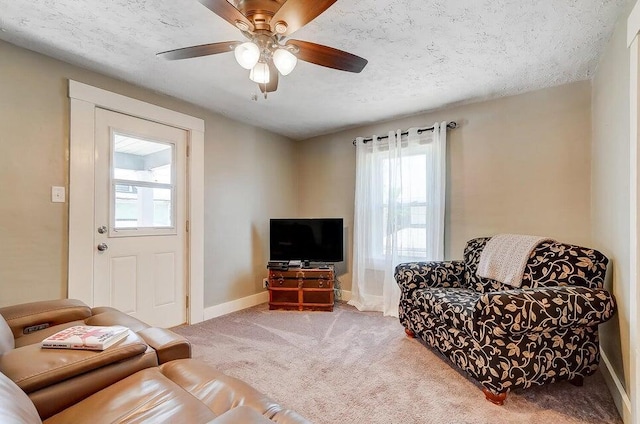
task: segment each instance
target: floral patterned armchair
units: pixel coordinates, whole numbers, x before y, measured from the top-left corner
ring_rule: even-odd
[[[610,319],[615,313],[615,302],[613,296],[602,288],[608,259],[596,250],[555,242],[542,242],[533,251],[528,260],[520,288],[514,288],[493,280],[477,277],[476,272],[481,253],[489,238],[479,238],[468,241],[462,261],[405,263],[396,266],[395,277],[401,291],[399,318],[408,335],[419,339],[438,350],[480,383],[488,400],[502,406],[509,390],[565,380],[581,386],[584,377],[595,373],[599,363],[598,325]]]

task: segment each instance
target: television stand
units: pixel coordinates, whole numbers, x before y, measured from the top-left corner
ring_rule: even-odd
[[[332,265],[325,268],[305,268],[286,270],[279,270],[269,269],[269,306],[271,310],[276,309],[297,310],[301,311],[308,310],[333,311],[334,303],[334,288],[335,274]]]

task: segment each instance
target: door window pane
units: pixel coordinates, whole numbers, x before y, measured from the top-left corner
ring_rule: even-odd
[[[172,184],[173,146],[172,144],[149,141],[121,135],[116,133],[114,136],[114,144],[113,161],[114,165],[113,174],[114,179],[122,180],[151,182],[167,184]]]
[[[115,199],[115,228],[121,229],[126,228],[142,228],[159,227],[164,228],[172,226],[171,214],[171,206],[172,202],[171,189],[161,188],[155,188],[118,184],[115,190],[116,194]]]
[[[113,229],[118,230],[127,230],[130,234],[137,229],[174,228],[175,168],[175,148],[174,144],[146,140],[127,135],[118,134],[114,132],[113,137],[112,166],[112,175]]]

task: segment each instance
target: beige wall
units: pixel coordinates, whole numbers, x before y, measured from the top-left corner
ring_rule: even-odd
[[[205,123],[205,307],[261,292],[261,278],[266,275],[265,265],[268,258],[268,218],[273,215],[295,215],[297,190],[294,164],[295,144],[288,139],[226,118],[180,101],[25,50],[0,41],[0,190],[3,200],[0,204],[0,305],[36,300],[66,297],[68,234],[68,204],[56,204],[49,202],[51,185],[68,186],[69,102],[67,95],[67,79],[72,79],[204,119]]]
[[[593,81],[592,104],[593,137],[592,146],[592,201],[591,205],[593,226],[592,235],[594,247],[603,251],[611,260],[608,276],[607,287],[616,297],[618,305],[618,316],[601,327],[601,348],[612,365],[615,375],[625,387],[629,387],[629,371],[630,355],[629,340],[630,300],[629,294],[630,280],[630,204],[629,183],[630,179],[629,112],[630,69],[629,54],[626,44],[626,18],[629,13],[624,13],[607,48],[601,59]],[[624,411],[621,407],[621,397],[612,381],[608,378],[608,383],[619,410]]]
[[[344,289],[350,290],[355,168],[355,152],[351,142],[357,136],[385,134],[390,130],[429,125],[436,121],[446,120],[459,122],[460,128],[449,132],[447,165],[448,169],[445,251],[446,258],[461,258],[465,242],[470,238],[508,232],[550,236],[566,242],[589,245],[591,228],[590,209],[590,142],[591,138],[590,95],[591,88],[589,81],[572,84],[490,101],[453,107],[445,110],[366,126],[303,141],[299,149],[300,189],[299,211],[302,216],[342,216],[348,228],[349,257],[341,279]]]

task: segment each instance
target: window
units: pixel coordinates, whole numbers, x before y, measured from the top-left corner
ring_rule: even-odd
[[[393,249],[400,258],[412,259],[428,257],[427,242],[429,220],[428,215],[433,213],[433,204],[426,199],[430,198],[427,194],[429,183],[427,173],[428,145],[417,145],[410,148],[405,148],[402,157],[391,158],[387,156],[377,157],[375,169],[377,184],[372,185],[374,203],[379,211],[372,215],[377,222],[375,227],[385,229],[375,237],[374,255],[381,257],[391,253]],[[397,167],[391,167],[392,162],[397,163]]]
[[[175,191],[175,144],[147,140],[119,133],[114,131],[112,137],[112,168],[111,189],[112,207],[112,228],[115,233],[122,232],[132,235],[136,231],[143,231],[145,235],[158,230],[175,230],[175,211],[174,207]]]

